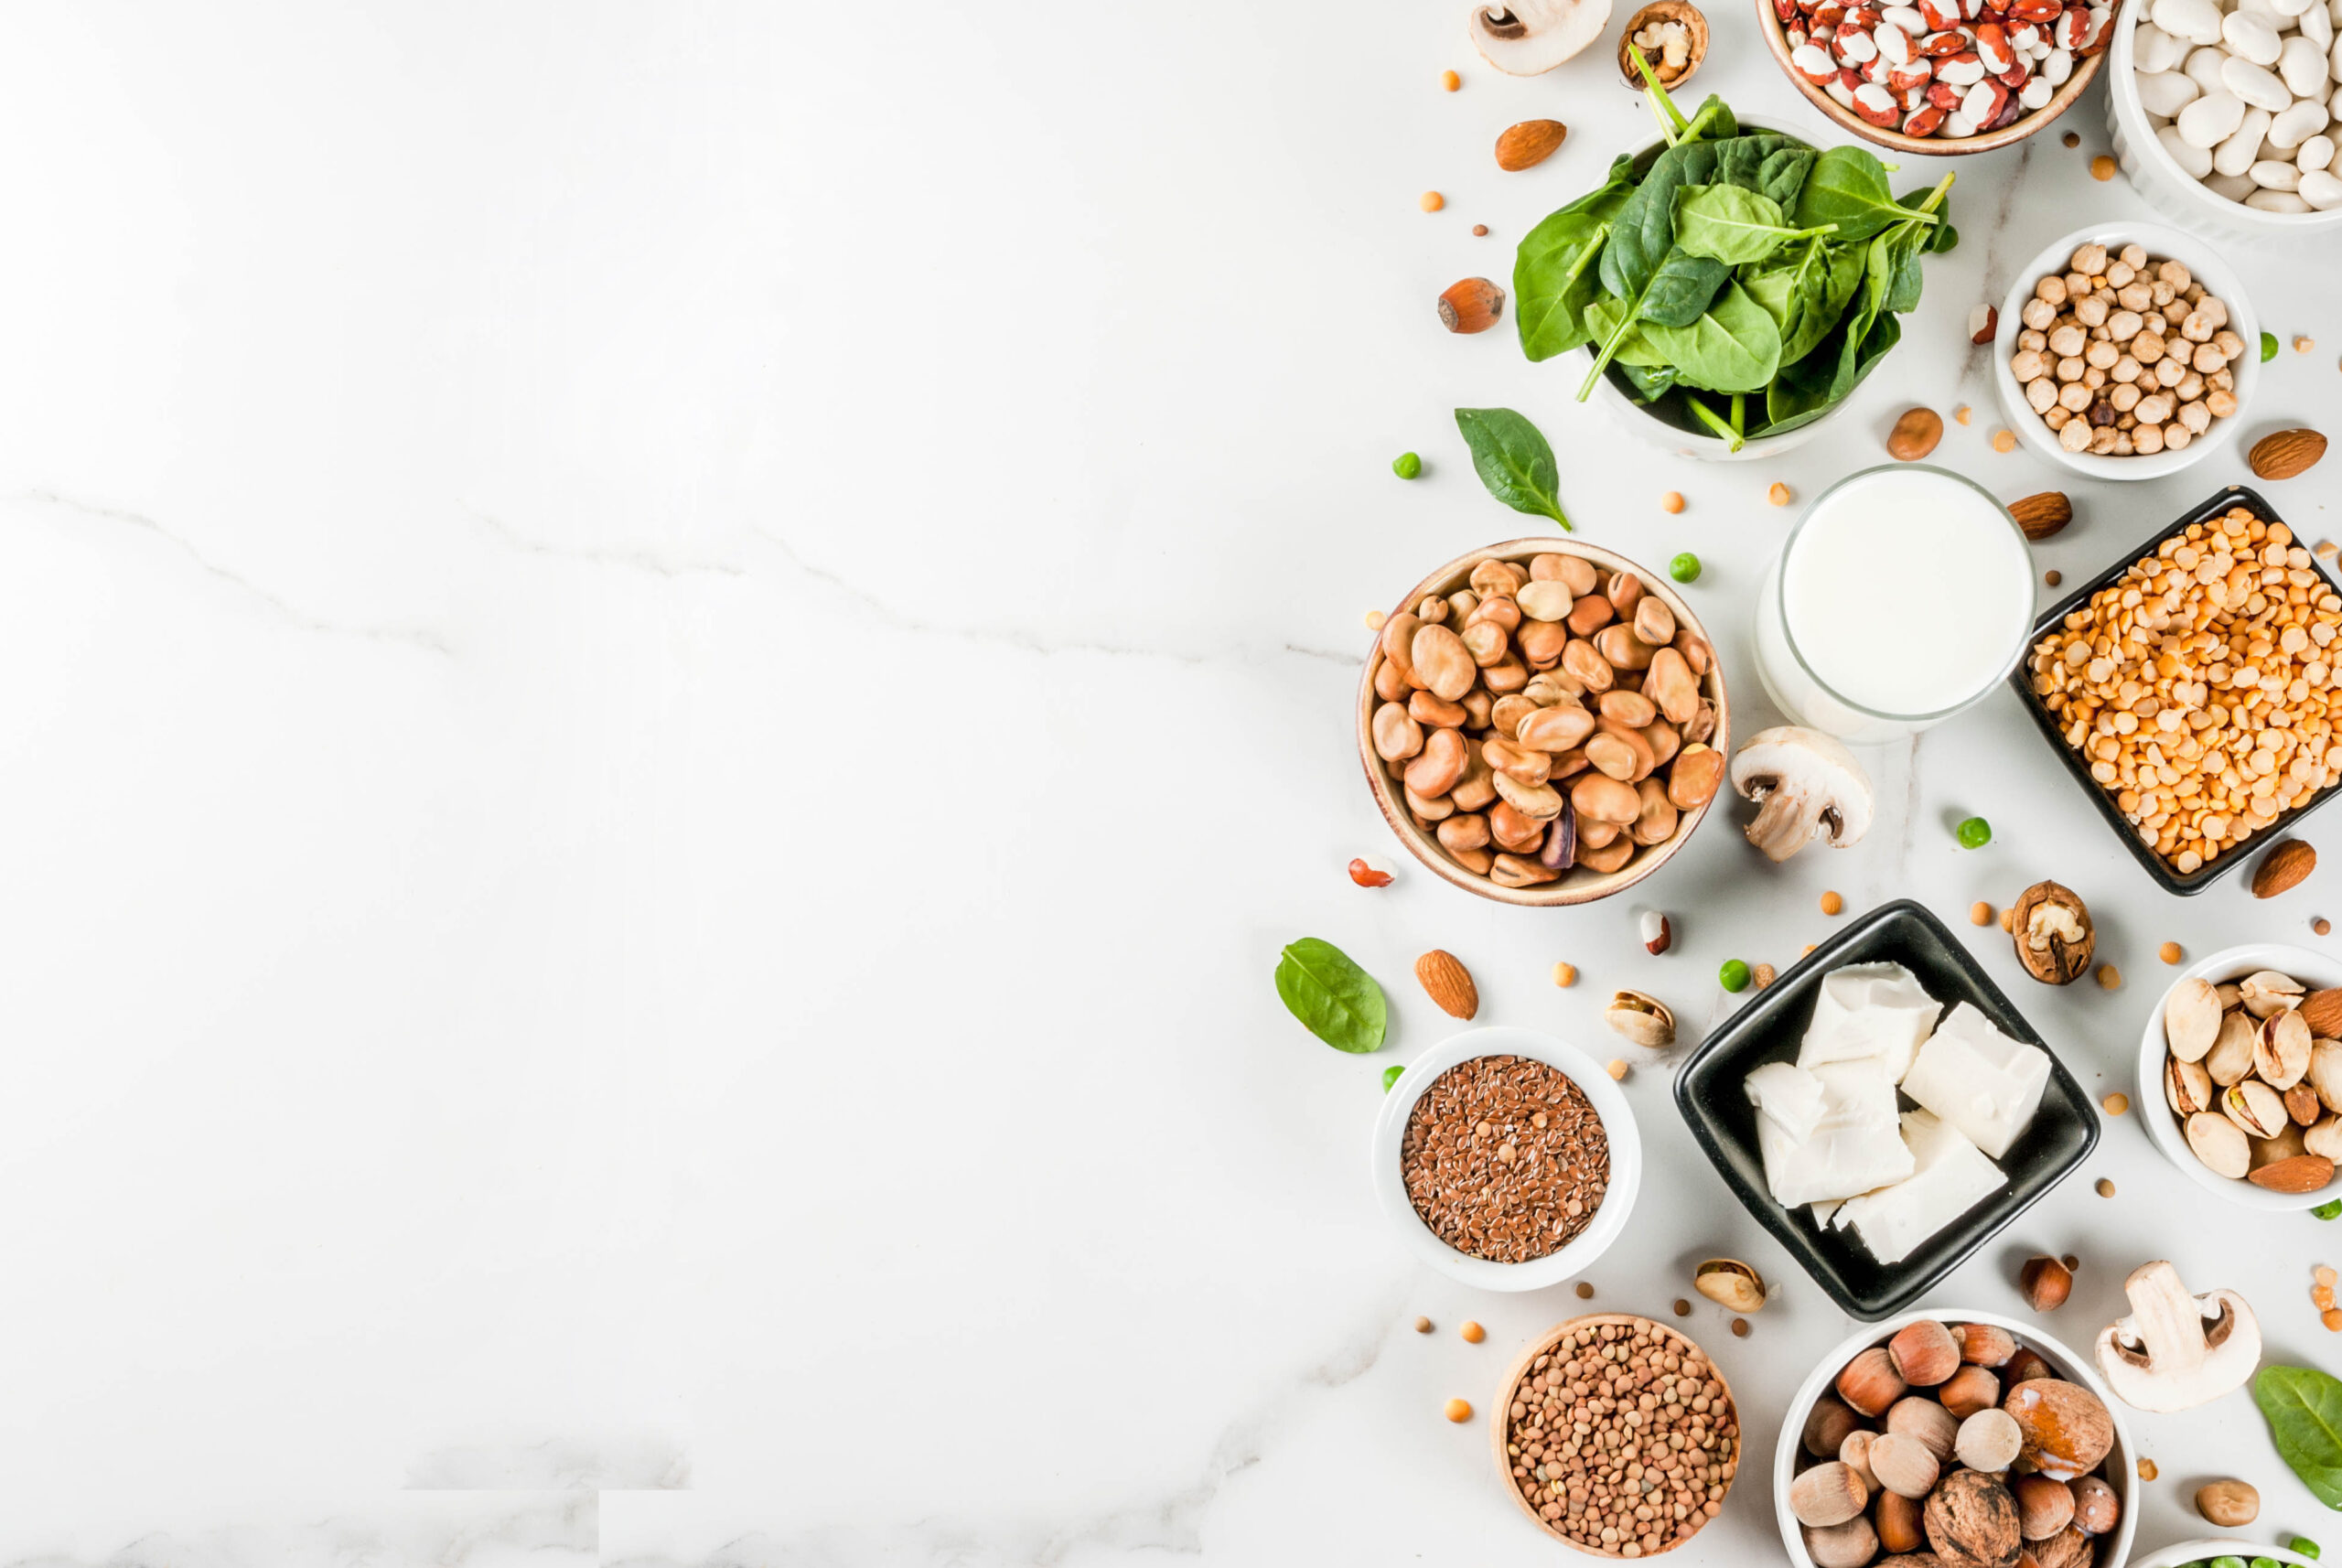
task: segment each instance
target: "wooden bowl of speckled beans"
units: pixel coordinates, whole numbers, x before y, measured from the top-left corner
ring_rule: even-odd
[[[1530,1348],[1508,1373],[1491,1426],[1495,1455],[1509,1493],[1541,1530],[1579,1552],[1617,1558],[1654,1557],[1684,1544],[1718,1514],[1736,1476],[1744,1441],[1733,1396],[1723,1373],[1697,1345],[1674,1328],[1635,1315],[1586,1316],[1559,1325]],[[1639,1451],[1587,1472],[1582,1445],[1570,1443],[1564,1423],[1638,1409],[1645,1393],[1657,1402],[1635,1434],[1683,1434],[1689,1444],[1704,1443],[1703,1460],[1689,1465],[1671,1448],[1676,1469],[1628,1477],[1642,1459]],[[1607,1487],[1646,1487],[1640,1504],[1595,1494]],[[1642,1373],[1619,1401],[1615,1368],[1628,1366]],[[1557,1439],[1541,1454],[1539,1438],[1550,1430]],[[1635,1519],[1635,1507],[1650,1508],[1652,1519]],[[1614,1388],[1610,1396],[1592,1392],[1603,1381]],[[1562,1380],[1545,1388],[1535,1385],[1548,1377]],[[1595,1441],[1609,1434],[1598,1426]]]

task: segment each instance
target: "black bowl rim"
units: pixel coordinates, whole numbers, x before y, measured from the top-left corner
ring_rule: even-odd
[[[1679,1112],[1718,1175],[1742,1205],[1840,1308],[1860,1322],[1876,1322],[1907,1309],[2080,1168],[2095,1150],[2102,1132],[2093,1101],[2069,1069],[1946,925],[1914,899],[1896,899],[1864,911],[1804,957],[1754,1002],[1705,1038],[1675,1075],[1672,1094]],[[2083,1127],[2082,1145],[2067,1159],[2037,1175],[2029,1196],[2013,1181],[2005,1214],[1993,1213],[1944,1262],[1928,1272],[1914,1271],[1872,1300],[1855,1295],[1822,1263],[1814,1237],[1766,1192],[1751,1187],[1735,1169],[1709,1120],[1695,1105],[1692,1089],[1712,1059],[1730,1053],[1754,1026],[1798,988],[1811,984],[1835,965],[1835,956],[1880,926],[1907,918],[1928,929],[1952,956],[1954,966],[1978,994],[2016,1023],[2015,1036],[2042,1049],[2050,1059],[2052,1086]],[[1906,1265],[1880,1265],[1891,1274]]]
[[[2120,579],[2137,562],[2154,553],[2164,542],[2192,525],[2221,515],[2240,504],[2265,523],[2282,523],[2293,528],[2259,492],[2247,486],[2230,485],[2150,535],[2143,544],[2120,557],[2117,562],[2036,618],[2023,656],[2009,681],[2038,730],[2122,843],[2159,886],[2177,897],[2197,895],[2282,837],[2294,823],[2342,792],[2342,781],[2327,786],[2304,806],[2291,810],[2237,850],[2189,874],[2178,874],[2125,822],[2113,796],[2090,777],[2080,754],[2066,744],[2059,725],[2029,684],[2031,655],[2042,638],[2096,594]],[[2342,592],[2312,554],[2312,565],[2335,591]],[[2303,542],[2299,530],[2294,530],[2295,542]]]

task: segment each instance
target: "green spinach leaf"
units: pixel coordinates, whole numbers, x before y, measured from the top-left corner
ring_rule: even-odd
[[[1387,1025],[1386,999],[1377,983],[1338,948],[1318,939],[1304,938],[1284,947],[1273,976],[1278,994],[1294,1016],[1326,1044],[1349,1054],[1367,1054],[1378,1050],[1384,1042]]]
[[[2314,1369],[2266,1365],[2259,1371],[2253,1385],[2254,1399],[2269,1424],[2278,1454],[2318,1499],[2330,1509],[2342,1509],[2342,1381]]]
[[[1786,227],[1781,207],[1763,194],[1734,185],[1683,186],[1676,194],[1675,242],[1680,250],[1736,267],[1764,262],[1785,243],[1834,231],[1834,224],[1801,231]]]
[[[1622,156],[1615,161],[1604,184],[1542,220],[1520,244],[1513,276],[1514,317],[1524,356],[1533,361],[1552,358],[1589,340],[1583,315],[1600,289],[1597,263],[1616,216],[1633,190],[1632,156]]]
[[[1551,518],[1565,531],[1574,531],[1558,500],[1558,467],[1549,443],[1533,424],[1509,408],[1471,409],[1455,409],[1456,424],[1472,454],[1475,469],[1490,494],[1517,511]]]
[[[1897,204],[1887,188],[1885,166],[1864,148],[1844,145],[1822,151],[1803,184],[1793,218],[1798,226],[1808,229],[1835,222],[1839,240],[1850,242],[1868,238],[1892,223],[1912,220],[1912,211]],[[1938,221],[1930,213],[1925,220],[1931,225]]]
[[[1809,355],[1842,317],[1865,273],[1866,249],[1859,245],[1834,246],[1817,240],[1810,242],[1819,248],[1799,263],[1795,317],[1784,332],[1782,360],[1785,367]]]
[[[1676,386],[1676,371],[1671,365],[1647,368],[1621,358],[1614,360],[1614,365],[1632,389],[1635,396],[1645,403],[1655,403]]]
[[[1678,328],[1645,324],[1644,338],[1677,369],[1679,383],[1721,392],[1741,392],[1763,390],[1778,371],[1781,338],[1770,316],[1743,289],[1735,285],[1727,288],[1705,314],[1689,327]]]
[[[1687,327],[1697,321],[1729,281],[1733,269],[1724,262],[1694,255],[1681,249],[1671,252],[1654,274],[1643,295],[1638,316],[1642,321],[1663,327]]]
[[[1613,344],[1610,364],[1653,370],[1666,367],[1666,360],[1645,338],[1638,324],[1629,319],[1629,306],[1605,295],[1586,310],[1587,324],[1600,342]]]
[[[1786,212],[1793,211],[1803,185],[1818,156],[1814,149],[1797,144],[1776,149],[1768,154],[1759,166],[1757,190],[1775,202]]]

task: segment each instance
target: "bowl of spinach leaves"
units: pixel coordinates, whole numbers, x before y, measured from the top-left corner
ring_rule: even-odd
[[[1615,159],[1602,186],[1545,218],[1520,243],[1514,274],[1515,320],[1524,355],[1535,361],[1582,349],[1590,362],[1576,394],[1581,403],[1598,395],[1638,434],[1689,456],[1749,457],[1799,443],[1835,412],[1900,340],[1899,317],[1919,304],[1922,255],[1948,251],[1958,242],[1946,199],[1954,177],[1896,197],[1889,188],[1889,168],[1864,146],[1815,147],[1787,132],[1744,124],[1713,93],[1688,119],[1655,82],[1646,89],[1663,140]]]

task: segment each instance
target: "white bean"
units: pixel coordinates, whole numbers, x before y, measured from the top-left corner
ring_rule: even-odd
[[[2143,21],[2136,25],[2133,35],[2134,69],[2142,74],[2157,74],[2175,70],[2184,59],[2186,50],[2185,43],[2149,22]]]
[[[2221,79],[2229,91],[2248,104],[2275,113],[2290,106],[2294,98],[2284,84],[2273,72],[2241,57],[2232,55],[2222,66]]]
[[[2267,22],[2276,30],[2282,32],[2289,29],[2292,25],[2292,17],[2278,9],[2273,0],[2236,0],[2225,9],[2245,14]]]
[[[2328,80],[2326,52],[2306,38],[2296,35],[2283,40],[2281,45],[2278,70],[2286,86],[2294,96],[2305,99],[2321,96]]]
[[[2185,107],[2176,118],[2175,128],[2180,138],[2192,146],[2208,150],[2229,138],[2244,120],[2246,107],[2241,98],[2224,91],[2208,91]]]
[[[1922,37],[1930,31],[1922,14],[1915,7],[1890,5],[1882,11],[1882,19],[1911,37]]]
[[[2258,188],[2249,177],[2223,175],[2216,172],[2206,177],[2203,182],[2207,188],[2227,199],[2241,203]]]
[[[2282,46],[2276,27],[2262,17],[2240,9],[2225,16],[2222,26],[2222,38],[2232,54],[2260,65],[2273,65],[2279,59]]]
[[[2322,6],[2315,6],[2304,13],[2297,22],[2299,35],[2308,39],[2323,51],[2331,46],[2334,37],[2333,24]]]
[[[2073,69],[2073,56],[2069,49],[2061,47],[2050,48],[2042,58],[2037,80],[2047,81],[2053,88],[2062,85],[2071,75]]]
[[[2329,113],[2324,103],[2314,98],[2305,98],[2272,118],[2268,135],[2270,145],[2283,154],[2289,154],[2311,137],[2324,131],[2329,123]]]
[[[2304,174],[2300,183],[2300,197],[2311,207],[2321,211],[2342,209],[2342,179],[2326,171],[2311,171]]]
[[[2304,199],[2292,192],[2259,188],[2245,198],[2244,206],[2259,210],[2278,213],[2297,214],[2305,213],[2313,209]]]
[[[2045,107],[2055,94],[2056,85],[2044,77],[2036,75],[2028,79],[2019,91],[2017,96],[2021,108],[2029,111]]]
[[[1948,114],[1940,128],[1941,134],[1948,138],[1958,139],[1974,135],[1980,127],[1977,123],[1956,109]]]
[[[2177,164],[2192,177],[2201,180],[2212,174],[2212,155],[2209,146],[2200,146],[2184,138],[2175,125],[2156,132],[2158,141]]]
[[[2137,76],[2135,85],[2142,105],[2148,113],[2168,119],[2176,115],[2201,94],[2201,89],[2192,78],[2175,70]]]
[[[2253,184],[2263,188],[2288,191],[2298,190],[2301,172],[2294,163],[2279,160],[2262,160],[2253,164],[2246,173]]]
[[[2204,93],[2226,91],[2220,71],[2229,58],[2223,49],[2214,47],[2195,48],[2188,56],[2182,68],[2185,73],[2197,83]]]
[[[1936,80],[1953,87],[1964,90],[1982,81],[1985,74],[1985,69],[1980,60],[1959,61],[1948,60],[1937,68]]]
[[[2330,47],[2328,58],[2329,75],[2337,80],[2342,80],[2342,36],[2338,36]]]
[[[2297,17],[2310,8],[2316,0],[2271,0],[2271,4],[2279,13],[2287,17]]]
[[[2221,35],[2221,12],[2215,0],[2153,0],[2152,21],[2164,31],[2199,45],[2210,45],[2218,42]]]
[[[2326,170],[2333,164],[2337,150],[2335,139],[2322,133],[2308,138],[2295,153],[2296,166],[2305,173]]]
[[[2214,150],[2213,166],[2216,172],[2226,175],[2243,175],[2260,156],[2261,145],[2272,119],[2268,110],[2255,107],[2247,111],[2238,129]]]

